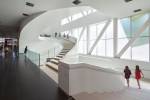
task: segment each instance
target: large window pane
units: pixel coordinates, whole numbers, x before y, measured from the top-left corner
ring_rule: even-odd
[[[131,36],[131,26],[130,22],[131,24],[130,20],[130,16],[129,18],[125,18],[118,20],[118,38],[132,37]]]
[[[130,46],[122,56],[121,58],[126,59],[130,59],[131,61],[131,48]]]
[[[96,30],[96,24],[92,25],[90,25],[89,28],[89,48],[87,49],[91,50],[90,49],[94,43],[96,39],[97,36],[95,35],[97,35]]]
[[[96,25],[94,24],[95,25],[90,25],[89,28],[89,40],[95,40],[96,38]]]
[[[103,21],[105,22],[99,23],[97,25],[97,34],[99,34],[102,30],[103,29],[105,24],[106,24],[106,21]]]
[[[86,28],[83,33],[80,40],[87,40],[87,28]]]
[[[138,39],[134,42],[134,43],[132,47],[132,59],[135,60],[145,61],[149,61],[149,37],[144,38],[146,37],[142,37]]]
[[[106,56],[111,57],[113,57],[113,39],[110,39],[106,40]]]
[[[90,50],[93,45],[95,41],[96,40],[93,40],[89,41],[89,46],[88,50]]]
[[[72,34],[73,37],[78,38],[78,29],[76,28],[77,29],[73,29]]]
[[[113,37],[113,21],[111,21],[111,22],[107,28],[105,32],[106,35],[106,39],[112,39]]]
[[[118,40],[118,45],[117,52],[119,53],[126,44],[128,43],[129,39],[127,38],[121,38],[119,39]]]
[[[80,35],[83,28],[84,27],[80,27],[80,28],[73,29],[72,34],[72,36],[78,39]]]
[[[83,33],[81,37],[80,41],[78,41],[78,52],[84,54],[88,53],[87,52],[87,28],[86,28]],[[79,29],[80,33],[82,29]],[[79,33],[79,35],[80,35],[80,34]]]
[[[131,23],[132,31],[133,35],[137,30],[141,28],[142,25],[146,22],[149,17],[149,15],[147,14],[137,14],[139,15],[132,16],[131,19],[132,25]],[[142,34],[145,36],[149,36],[150,35],[146,32]]]
[[[78,52],[84,54],[88,53],[87,52],[87,44],[86,46],[87,42],[85,41],[79,41],[78,46]]]
[[[143,33],[141,33],[140,37],[149,37],[149,30],[150,28],[148,26]]]
[[[97,47],[95,48],[94,49],[91,54],[93,55],[97,55]]]
[[[106,52],[105,51],[106,49],[105,44],[105,40],[100,40],[97,46],[97,55],[101,56],[105,56]]]

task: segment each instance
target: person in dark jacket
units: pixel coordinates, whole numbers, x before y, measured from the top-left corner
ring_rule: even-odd
[[[24,54],[26,55],[27,51],[27,45],[24,50]]]
[[[14,47],[15,58],[16,57],[18,57],[18,48],[16,44]]]
[[[25,62],[26,60],[26,55],[28,50],[27,45],[24,50],[25,58]]]
[[[125,66],[124,72],[124,76],[127,82],[128,88],[129,86],[129,81],[131,73],[131,71],[128,66]]]

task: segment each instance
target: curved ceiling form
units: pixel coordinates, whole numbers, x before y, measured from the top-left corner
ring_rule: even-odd
[[[76,6],[71,3],[75,0],[0,0],[0,11],[1,15],[0,18],[0,25],[9,26],[7,25],[11,26],[18,25],[18,21],[19,21],[23,18],[25,18],[26,17],[21,14],[24,13],[31,15],[40,12],[57,9],[71,7]],[[126,3],[125,0],[80,0],[82,3],[78,5],[81,6],[90,6],[94,8],[95,8],[101,12],[102,12],[107,15],[114,17],[125,17],[134,14],[132,10],[141,9],[144,11],[150,10],[150,4],[149,0],[133,0],[130,2]],[[30,7],[26,5],[26,2],[29,2],[34,4],[34,7]],[[10,5],[11,3],[11,7]]]
[[[44,48],[48,48],[52,47],[50,43],[55,42],[57,41],[55,40],[48,40],[47,43],[40,40],[38,39],[39,35],[44,34],[51,34],[55,32],[61,32],[59,31],[69,30],[69,29],[77,27],[76,24],[75,25],[72,21],[72,25],[71,27],[65,26],[61,26],[60,22],[61,22],[62,19],[71,15],[73,15],[79,13],[88,9],[93,9],[90,7],[85,6],[81,7],[75,7],[60,9],[55,10],[51,11],[48,11],[40,15],[31,21],[27,24],[26,25],[22,30],[20,34],[20,40],[19,38],[20,46],[20,52],[24,52],[23,51],[26,45],[28,45],[30,49],[34,49],[34,45],[42,42],[47,44],[47,47],[43,47],[40,49]],[[107,17],[98,12],[96,12],[91,14],[91,15],[93,14],[95,15],[90,17],[85,17],[83,18],[89,20],[88,21],[88,23],[92,23],[96,20],[97,21],[101,21],[109,17]],[[83,19],[81,18],[75,21],[81,20],[80,22],[81,23],[80,25],[82,26],[87,25],[87,21],[83,20],[83,21],[80,19]],[[101,18],[97,20],[94,16],[97,15],[97,19],[98,17]],[[39,45],[40,47],[42,46],[40,45]],[[36,47],[37,48],[39,49],[40,48]],[[94,18],[95,20],[93,20]],[[69,24],[71,24],[70,22]],[[38,51],[37,49],[36,51]]]

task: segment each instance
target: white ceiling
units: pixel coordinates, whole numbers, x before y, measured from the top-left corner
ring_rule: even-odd
[[[130,2],[127,3],[123,1],[125,0],[83,0],[83,5],[89,5],[93,7],[94,8],[98,9],[98,10],[106,15],[110,16],[111,17],[120,17],[118,18],[123,17],[130,16],[136,13],[132,12],[137,9],[142,9],[142,12],[149,11],[150,11],[150,0],[133,0]]]
[[[0,25],[3,26],[17,26],[19,25],[21,20],[22,20],[27,17],[22,15],[22,13],[26,13],[31,15],[32,14],[43,11],[52,10],[62,8],[72,7],[74,6],[72,3],[73,0],[0,0]],[[142,9],[142,12],[149,11],[150,9],[150,0],[134,0],[128,3],[125,3],[124,0],[80,0],[83,2],[78,6],[90,6],[98,10],[107,16],[112,17],[124,17],[129,16],[135,14],[134,12],[133,14],[133,10],[138,9]],[[25,5],[25,1],[26,3],[27,1],[33,3],[34,3],[35,6],[33,7],[29,7]],[[70,14],[69,12],[68,14]],[[65,16],[67,16],[66,14]]]
[[[48,10],[54,9],[61,8],[68,6],[67,4],[69,4],[66,2],[70,0],[0,0],[0,25],[12,26],[13,25],[18,25],[18,22],[23,18],[25,17],[21,14],[24,13],[26,13],[30,15],[35,13],[43,11]],[[35,6],[34,7],[30,7],[25,5],[25,1],[26,2],[28,1],[35,4]]]

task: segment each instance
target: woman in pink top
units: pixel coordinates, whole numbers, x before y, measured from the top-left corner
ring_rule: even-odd
[[[140,69],[138,64],[137,66],[136,64],[135,74],[135,78],[137,81],[137,83],[140,90],[141,88],[139,80],[141,79],[141,74],[144,78],[144,75]]]

